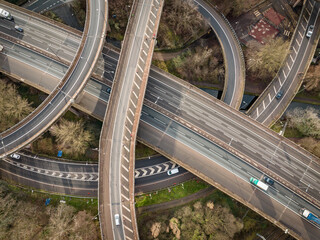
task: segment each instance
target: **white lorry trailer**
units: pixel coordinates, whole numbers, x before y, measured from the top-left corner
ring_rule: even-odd
[[[0,17],[8,20],[13,21],[13,17],[12,16],[9,12],[4,9],[0,8]]]
[[[269,186],[261,181],[252,177],[250,179],[250,183],[254,184],[255,185],[265,191],[267,191]]]

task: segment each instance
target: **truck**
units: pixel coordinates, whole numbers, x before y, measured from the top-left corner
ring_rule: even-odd
[[[13,18],[11,14],[7,11],[1,8],[0,9],[0,17],[8,20],[13,21]]]
[[[267,191],[269,186],[261,181],[252,177],[250,179],[250,183],[254,184],[255,185],[265,191]]]
[[[300,211],[303,217],[305,217],[307,219],[320,225],[320,219],[315,215],[308,210],[306,209],[301,209],[301,211]]]

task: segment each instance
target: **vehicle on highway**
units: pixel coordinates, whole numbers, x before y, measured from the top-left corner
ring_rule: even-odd
[[[20,155],[15,153],[14,153],[9,156],[16,159],[20,159]]]
[[[267,191],[269,186],[261,181],[252,177],[250,179],[250,183],[254,184],[255,185],[265,191]]]
[[[21,26],[15,25],[15,27],[14,27],[16,31],[21,32],[23,32],[23,28],[19,27]]]
[[[167,171],[168,176],[169,175],[172,175],[178,173],[179,171],[179,169],[178,168],[174,168],[172,169]]]
[[[0,44],[0,52],[4,51],[3,50],[3,45]]]
[[[300,214],[309,220],[314,222],[320,225],[320,219],[315,215],[308,210],[306,209],[301,209],[300,212]]]
[[[119,214],[115,214],[114,216],[115,220],[115,223],[117,226],[120,225],[120,218]]]
[[[264,179],[265,183],[266,183],[272,186],[273,184],[274,186],[274,180],[269,177],[265,176]]]
[[[284,91],[282,90],[280,90],[277,94],[275,98],[279,100],[283,95]]]
[[[11,14],[7,11],[1,8],[0,9],[0,17],[8,20],[13,21],[14,20]]]
[[[314,28],[314,25],[310,25],[308,28],[307,32],[306,33],[306,37],[309,38],[312,36]]]

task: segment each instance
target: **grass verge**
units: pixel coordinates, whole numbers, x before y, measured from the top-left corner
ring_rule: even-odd
[[[182,198],[197,192],[201,190],[209,187],[210,185],[203,181],[198,179],[196,180],[191,180],[179,185],[166,189],[165,189],[148,194],[145,194],[138,196],[135,197],[136,205],[136,207],[148,206],[149,205],[161,203],[166,202],[177,199]],[[170,188],[170,193],[169,191]]]

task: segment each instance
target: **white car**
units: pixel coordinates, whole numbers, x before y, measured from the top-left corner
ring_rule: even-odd
[[[14,153],[9,156],[16,159],[20,159],[20,155],[15,153]]]
[[[117,226],[120,225],[120,218],[119,214],[115,214],[114,216],[115,220],[115,223]]]
[[[310,38],[313,33],[314,27],[314,25],[310,25],[308,28],[306,35],[307,38]]]
[[[174,168],[172,169],[167,171],[168,176],[169,175],[172,175],[178,173],[179,171],[179,169],[178,168]]]

